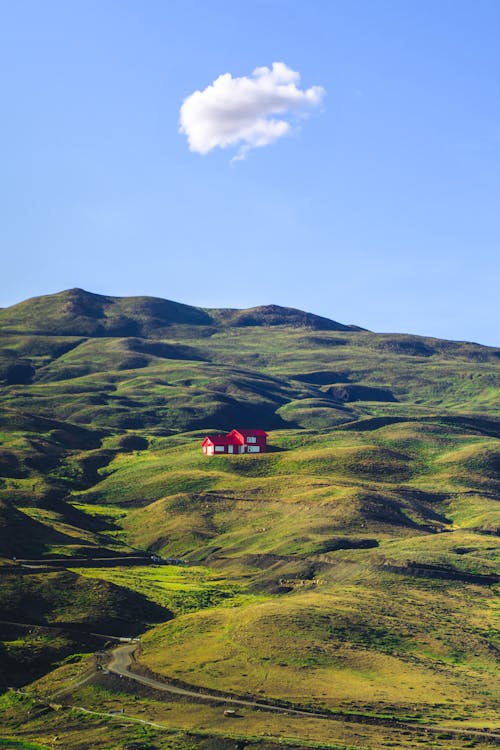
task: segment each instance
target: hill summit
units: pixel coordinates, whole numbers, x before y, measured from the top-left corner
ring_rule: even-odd
[[[157,334],[174,325],[206,326],[217,328],[253,326],[278,326],[283,325],[321,330],[345,331],[362,330],[355,326],[344,325],[332,320],[293,308],[270,305],[256,307],[244,310],[232,309],[205,309],[160,298],[147,296],[117,297],[96,294],[77,288],[33,298],[0,310],[0,327],[8,332],[15,333],[84,336],[145,336]]]

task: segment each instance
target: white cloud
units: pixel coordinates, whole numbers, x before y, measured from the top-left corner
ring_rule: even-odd
[[[300,74],[281,62],[274,62],[271,69],[264,67],[256,68],[250,76],[233,78],[229,72],[221,75],[202,91],[196,91],[185,99],[180,110],[180,132],[187,135],[190,150],[204,155],[217,147],[223,148],[234,146],[239,147],[237,159],[243,159],[249,149],[269,145],[290,132],[293,126],[286,117],[294,113],[303,112],[320,104],[325,94],[323,87],[315,86],[305,90],[299,88]]]

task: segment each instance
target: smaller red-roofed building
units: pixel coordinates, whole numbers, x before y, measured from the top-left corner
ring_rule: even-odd
[[[237,443],[235,439],[231,438],[227,435],[217,434],[212,434],[206,436],[202,443],[202,446],[204,455],[227,454],[238,453],[239,443]]]
[[[267,433],[262,430],[242,430],[234,429],[228,434],[212,434],[205,437],[202,443],[202,447],[204,455],[209,456],[214,455],[235,454],[258,453],[265,452],[267,447]]]

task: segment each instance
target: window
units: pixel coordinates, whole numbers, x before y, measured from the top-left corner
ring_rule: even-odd
[[[247,443],[256,443],[256,437],[248,436],[247,439]]]
[[[260,446],[249,446],[248,448],[248,452],[251,453],[255,453],[260,452]]]
[[[215,452],[224,452],[225,448],[224,446],[220,445],[216,445],[215,448]]]

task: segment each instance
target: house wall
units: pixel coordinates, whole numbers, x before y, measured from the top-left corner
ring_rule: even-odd
[[[251,435],[249,439],[248,436],[245,440],[245,444],[248,452],[264,452],[266,449],[266,438],[262,437],[251,437]],[[259,451],[253,450],[255,448],[259,448]],[[250,442],[248,442],[250,438]]]
[[[244,450],[240,453],[253,452],[265,452],[267,445],[267,440],[265,436],[245,436],[241,434],[236,430],[234,430],[229,434],[234,436],[239,442],[243,444]],[[259,446],[260,450],[258,451],[251,451],[248,449],[252,446]]]

